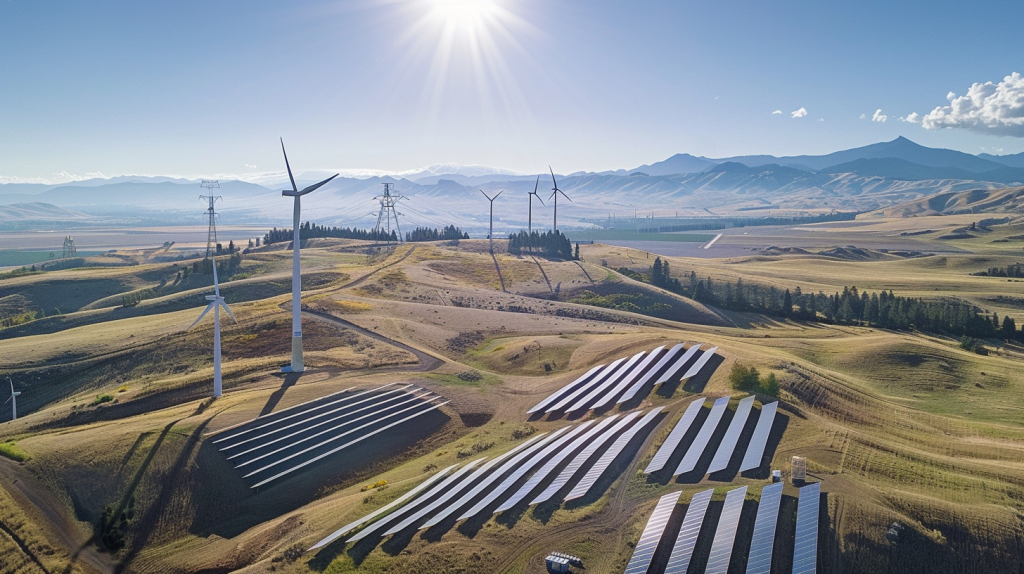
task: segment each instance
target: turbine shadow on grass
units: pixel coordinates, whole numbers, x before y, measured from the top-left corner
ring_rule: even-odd
[[[259,416],[263,416],[272,413],[288,389],[296,384],[302,373],[287,373],[282,376],[283,381],[281,387],[269,396],[267,402],[262,409]]]

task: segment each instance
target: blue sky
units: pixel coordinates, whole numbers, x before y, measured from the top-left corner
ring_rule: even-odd
[[[948,105],[947,93],[963,96],[973,83],[999,83],[1013,72],[1024,72],[1024,3],[1018,1],[938,2],[822,1],[748,2],[505,0],[192,1],[154,2],[0,0],[0,177],[55,179],[60,174],[243,174],[281,170],[277,136],[284,136],[296,169],[363,168],[402,170],[438,163],[485,164],[536,174],[550,163],[560,172],[630,168],[683,152],[714,157],[761,153],[780,155],[826,152],[905,136],[925,145],[972,152],[1015,153],[1024,151],[1024,127],[930,129],[898,119]],[[870,121],[879,108],[888,121]]]

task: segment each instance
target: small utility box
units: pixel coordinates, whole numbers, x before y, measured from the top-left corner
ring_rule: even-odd
[[[546,565],[548,572],[555,573],[564,573],[569,572],[570,567],[568,558],[561,556],[550,555],[546,557]]]
[[[806,479],[807,463],[806,457],[794,456],[792,458],[792,479],[793,483],[801,482],[805,482]]]

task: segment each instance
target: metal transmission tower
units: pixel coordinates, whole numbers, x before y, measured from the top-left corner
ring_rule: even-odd
[[[73,239],[71,236],[67,236],[64,240],[62,258],[66,258],[75,257],[77,253],[76,247]]]
[[[490,252],[493,253],[493,204],[495,200],[504,190],[499,191],[495,196],[491,197],[481,190],[479,190],[489,201],[490,205],[489,226],[489,231],[488,235]]]
[[[209,195],[201,195],[200,200],[208,200],[209,204],[207,212],[209,221],[208,234],[208,239],[205,258],[209,258],[216,254],[217,239],[216,232],[216,214],[214,206],[215,201],[223,198],[218,195],[212,195],[212,191],[208,191]],[[203,179],[200,186],[209,190],[220,188],[218,180],[209,180]]]
[[[391,219],[394,219],[398,240],[402,242],[403,238],[398,219],[399,214],[395,208],[397,202],[406,198],[401,195],[390,193],[394,184],[389,182],[383,182],[384,193],[374,198],[380,202],[380,210],[378,214],[377,221],[374,231],[378,233],[385,230],[390,244],[391,232]]]

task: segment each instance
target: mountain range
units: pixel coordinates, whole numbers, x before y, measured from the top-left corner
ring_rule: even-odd
[[[581,172],[559,177],[559,186],[574,199],[559,210],[563,226],[579,225],[579,220],[644,213],[700,215],[749,213],[768,208],[796,213],[818,213],[829,210],[872,211],[944,193],[997,189],[1024,185],[1024,154],[997,156],[926,147],[903,138],[817,156],[746,156],[710,158],[681,154],[632,169],[597,173]],[[348,170],[303,203],[318,206],[307,214],[318,223],[371,227],[382,182],[392,183],[405,198],[399,204],[408,226],[457,224],[468,230],[484,229],[487,203],[476,190],[509,192],[496,204],[496,229],[524,227],[526,216],[526,193],[533,190],[537,176],[488,167],[443,164],[388,175],[370,170]],[[151,222],[201,221],[204,206],[199,204],[199,181],[172,177],[122,176],[114,178],[86,180],[63,185],[0,184],[0,205],[43,203],[89,216]],[[288,224],[291,206],[280,197],[281,174],[264,174],[256,181],[222,181],[216,193],[224,198],[218,205],[225,222]],[[329,172],[309,171],[295,174],[300,186],[329,176]],[[39,207],[7,210],[9,214],[24,213],[23,220],[32,220]],[[542,199],[549,200],[551,176],[541,175]],[[535,205],[534,220],[546,219],[547,206]],[[43,210],[48,220],[54,211]]]

